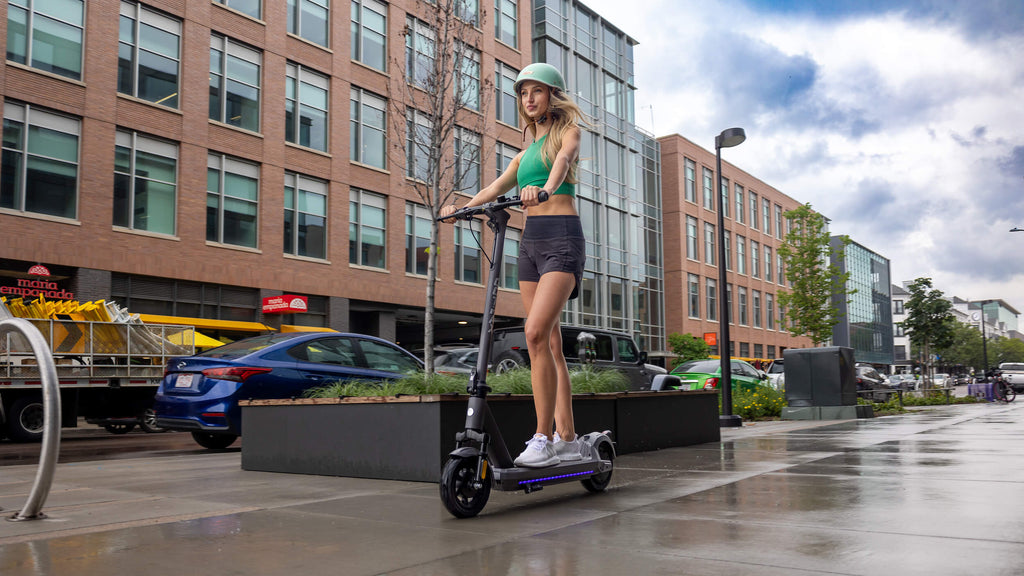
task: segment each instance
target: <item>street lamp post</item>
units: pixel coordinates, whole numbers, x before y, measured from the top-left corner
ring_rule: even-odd
[[[731,360],[729,324],[729,310],[727,298],[727,282],[724,216],[726,197],[722,192],[723,180],[722,174],[721,149],[736,146],[744,142],[746,137],[743,128],[728,128],[715,138],[716,168],[718,182],[717,193],[719,199],[718,206],[718,255],[719,285],[718,289],[719,311],[719,332],[718,343],[721,373],[720,382],[722,393],[722,413],[720,417],[720,427],[741,427],[742,421],[739,416],[732,413]]]

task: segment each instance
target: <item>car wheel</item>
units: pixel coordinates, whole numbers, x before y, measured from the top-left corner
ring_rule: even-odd
[[[228,447],[235,442],[238,436],[233,434],[221,434],[197,431],[190,432],[194,440],[201,446],[208,449],[223,449]]]
[[[510,350],[501,354],[497,359],[494,366],[495,373],[500,374],[522,367],[526,367],[528,364],[526,357],[519,352],[514,350]]]
[[[139,418],[139,426],[144,432],[151,433],[160,433],[167,432],[168,430],[157,425],[156,422],[155,410],[151,408],[145,411]]]
[[[34,442],[41,441],[43,434],[45,419],[45,409],[41,398],[26,396],[14,401],[7,416],[7,433],[11,440],[17,442]]]

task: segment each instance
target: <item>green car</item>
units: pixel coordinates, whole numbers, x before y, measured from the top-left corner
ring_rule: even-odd
[[[717,359],[703,359],[687,361],[673,369],[670,373],[679,377],[681,382],[680,390],[718,390],[721,371],[721,361]],[[759,371],[745,361],[733,359],[731,363],[731,379],[733,391],[742,390],[753,390],[759,386],[768,385],[768,377],[763,371]]]

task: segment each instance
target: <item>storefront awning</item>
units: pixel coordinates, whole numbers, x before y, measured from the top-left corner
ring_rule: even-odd
[[[200,318],[170,316],[147,314],[139,314],[140,320],[147,324],[166,324],[192,326],[198,329],[242,331],[251,332],[271,332],[276,330],[261,323],[255,322],[220,320]]]

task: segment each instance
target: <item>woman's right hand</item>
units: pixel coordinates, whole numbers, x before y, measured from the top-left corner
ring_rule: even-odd
[[[449,204],[441,207],[439,214],[439,218],[443,219],[447,218],[457,210],[456,204]]]

